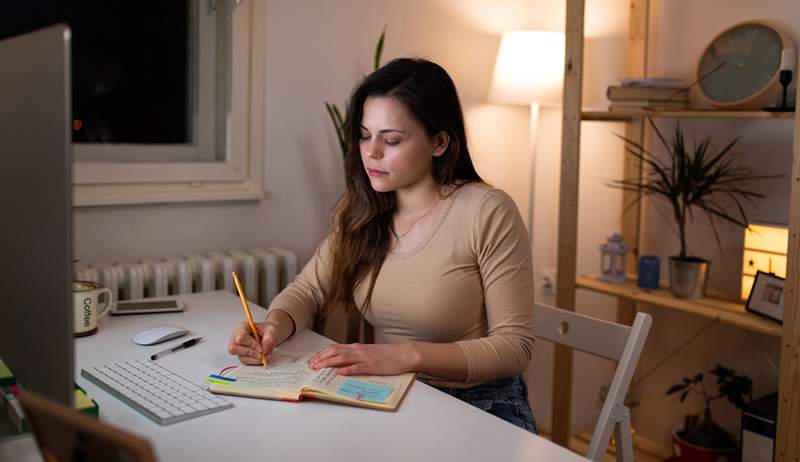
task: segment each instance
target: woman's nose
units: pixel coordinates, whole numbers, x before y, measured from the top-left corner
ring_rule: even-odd
[[[378,158],[382,157],[382,152],[379,144],[373,140],[367,141],[366,149],[366,153],[368,157],[374,158]]]

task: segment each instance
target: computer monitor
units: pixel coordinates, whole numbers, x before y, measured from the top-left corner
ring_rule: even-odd
[[[70,29],[64,25],[56,25],[45,29],[0,41],[0,212],[3,218],[0,229],[0,357],[8,365],[23,387],[70,406],[72,402],[74,382],[74,358],[71,291],[72,269],[71,152]]]

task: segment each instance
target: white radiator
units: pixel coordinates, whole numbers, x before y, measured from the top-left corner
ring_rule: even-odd
[[[81,262],[76,265],[75,279],[96,282],[112,291],[116,301],[220,290],[237,292],[230,272],[238,271],[247,299],[266,308],[277,293],[294,279],[298,271],[296,255],[288,250],[276,248],[208,252],[176,257],[107,263],[89,263]]]

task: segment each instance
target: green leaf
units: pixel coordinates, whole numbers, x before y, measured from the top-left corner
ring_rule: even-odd
[[[642,176],[609,182],[608,186],[637,193],[635,201],[650,195],[661,197],[671,206],[681,243],[681,256],[686,254],[685,240],[687,222],[692,222],[698,212],[709,221],[718,247],[723,249],[718,226],[718,219],[735,226],[746,228],[750,224],[742,201],[752,202],[765,196],[750,189],[750,182],[778,178],[784,175],[753,174],[748,168],[734,166],[734,148],[740,139],[734,139],[718,150],[712,148],[711,138],[687,140],[679,120],[670,140],[664,135],[651,117],[647,119],[657,138],[666,150],[666,156],[656,156],[637,141],[615,134],[625,142],[625,152],[642,164]],[[722,197],[726,199],[725,206],[719,201]],[[731,212],[726,206],[730,203],[733,208]]]
[[[676,384],[669,388],[666,394],[669,395],[685,389],[686,389],[686,384]]]
[[[334,104],[325,102],[325,106],[336,132],[340,147],[343,156],[345,156],[348,148],[348,144],[346,138],[346,134],[338,107]]]
[[[383,51],[386,28],[385,24],[375,49],[374,62],[374,69],[377,70],[380,66],[381,56]]]

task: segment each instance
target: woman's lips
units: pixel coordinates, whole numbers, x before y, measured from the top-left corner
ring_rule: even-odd
[[[386,175],[389,173],[380,170],[371,168],[366,168],[367,172],[369,176],[377,177],[380,176]]]

